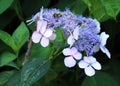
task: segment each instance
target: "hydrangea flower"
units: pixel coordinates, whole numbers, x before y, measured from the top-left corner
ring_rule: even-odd
[[[80,68],[84,69],[85,74],[88,76],[93,76],[95,73],[95,68],[97,70],[101,70],[101,64],[97,61],[96,60],[93,56],[85,56],[84,59],[79,62],[78,65]]]
[[[74,47],[70,48],[66,48],[62,51],[64,55],[68,57],[65,57],[64,62],[65,66],[70,67],[71,67],[75,66],[76,62],[75,59],[78,60],[80,60],[82,58],[82,54],[78,52],[78,50]]]
[[[63,31],[67,39],[67,44],[70,46],[67,48],[63,49],[62,53],[65,55],[64,62],[65,66],[70,68],[73,67],[78,63],[79,68],[85,69],[84,70],[86,75],[88,76],[92,76],[95,74],[95,70],[100,70],[101,68],[101,64],[98,62],[97,62],[95,57],[93,57],[94,53],[98,52],[101,49],[102,52],[106,54],[110,59],[111,57],[109,50],[105,47],[107,40],[109,37],[109,35],[104,32],[100,33],[100,24],[96,19],[88,18],[81,16],[76,15],[73,13],[68,9],[67,9],[64,11],[63,12],[58,9],[43,9],[43,7],[42,7],[40,12],[36,13],[35,16],[32,17],[32,19],[28,20],[27,23],[30,24],[33,22],[37,23],[36,24],[36,30],[33,32],[32,37],[32,41],[35,43],[40,43],[43,47],[47,47],[49,45],[50,41],[51,40],[55,40],[56,36],[55,31],[57,27],[60,27]]]

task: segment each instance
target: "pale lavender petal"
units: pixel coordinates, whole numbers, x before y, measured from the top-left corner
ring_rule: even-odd
[[[42,18],[43,15],[43,6],[40,11],[39,17],[42,21],[43,17]]]
[[[67,40],[67,42],[71,47],[73,45],[75,41],[72,35],[70,35]]]
[[[97,45],[93,46],[93,48],[94,52],[98,52],[100,48],[100,46],[98,45]]]
[[[47,21],[41,20],[42,21],[42,25],[40,31],[43,35],[44,34],[47,28]]]
[[[111,59],[111,55],[108,49],[104,46],[100,46],[101,51],[107,55],[109,59],[110,57]]]
[[[103,31],[100,35],[101,46],[105,46],[106,44],[106,42],[109,37],[109,35],[104,32]]]
[[[40,41],[41,46],[46,47],[49,45],[49,39],[45,38],[46,37],[42,37],[41,42]]]
[[[49,37],[53,34],[53,31],[51,29],[47,29],[43,35],[48,38]]]
[[[65,57],[64,62],[65,66],[70,68],[75,66],[76,64],[76,62],[73,57]]]
[[[37,22],[37,27],[36,28],[37,32],[40,32],[42,26],[42,22],[43,21],[39,20]]]
[[[48,38],[51,40],[55,40],[56,38],[56,34],[54,33]]]
[[[41,38],[41,34],[40,34],[36,31],[34,31],[32,35],[32,41],[35,43],[39,43],[39,42]]]
[[[79,27],[78,26],[74,29],[73,33],[73,37],[77,40],[78,40],[79,34]]]
[[[90,64],[87,63],[83,60],[81,60],[78,64],[79,67],[81,68],[85,68]]]
[[[61,52],[66,56],[71,55],[71,51],[70,48],[66,48]]]
[[[73,54],[73,56],[76,60],[80,60],[82,58],[82,54],[78,52],[75,54]]]
[[[95,19],[93,20],[96,25],[97,25],[96,30],[97,33],[99,33],[101,28],[100,27],[100,23]]]
[[[84,61],[88,63],[92,63],[96,62],[96,58],[95,58],[92,56],[85,56],[84,59]]]
[[[74,47],[72,47],[71,50],[71,55],[73,55],[77,53],[79,51]]]
[[[88,67],[87,67],[84,69],[85,73],[87,76],[91,76],[95,75],[95,70],[90,66]]]
[[[101,70],[101,64],[98,62],[96,62],[91,65],[97,70]]]

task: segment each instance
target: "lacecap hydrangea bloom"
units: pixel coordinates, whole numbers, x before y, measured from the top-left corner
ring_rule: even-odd
[[[104,32],[101,32],[100,34],[100,24],[96,19],[88,18],[81,16],[76,15],[73,13],[68,9],[67,9],[64,11],[63,12],[57,9],[45,9],[41,8],[40,12],[36,13],[32,18],[33,19],[27,20],[28,24],[30,24],[33,22],[37,23],[36,24],[36,30],[33,32],[32,37],[32,41],[35,43],[39,43],[42,45],[40,46],[46,47],[48,46],[51,40],[55,40],[56,36],[55,31],[57,27],[60,27],[67,39],[66,41],[69,46],[70,47],[64,48],[62,52],[65,56],[64,61],[65,66],[70,68],[75,66],[77,63],[79,68],[84,69],[85,74],[88,76],[92,76],[95,74],[95,70],[101,70],[101,65],[96,59],[93,55],[100,50],[108,56],[108,58],[112,58],[111,57],[109,50],[105,47],[108,37],[109,39],[109,35]]]

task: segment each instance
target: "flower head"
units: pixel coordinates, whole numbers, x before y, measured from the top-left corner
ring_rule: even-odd
[[[86,75],[89,76],[93,76],[95,74],[95,70],[93,69],[100,70],[101,70],[101,64],[98,62],[96,60],[93,56],[87,56],[89,57],[84,57],[84,59],[79,62],[78,65],[79,67],[84,69]]]
[[[70,48],[66,48],[62,51],[64,55],[68,57],[65,57],[64,62],[64,64],[68,67],[73,67],[76,63],[76,61],[77,60],[80,60],[82,58],[82,54],[78,52],[78,50],[74,47]],[[74,65],[72,64],[74,63]],[[72,62],[73,60],[73,63]],[[71,65],[72,65],[73,66],[71,66]],[[76,60],[75,60],[75,59],[76,59]]]

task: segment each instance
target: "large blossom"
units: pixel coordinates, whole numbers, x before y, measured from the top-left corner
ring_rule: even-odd
[[[43,20],[42,21],[40,20],[38,21],[37,22],[37,29],[36,27],[37,30],[33,32],[32,37],[32,41],[35,43],[39,43],[40,41],[40,43],[43,47],[47,47],[49,44],[49,40],[53,40],[57,37],[56,36],[52,29],[50,28],[47,29],[47,22]]]
[[[79,62],[78,65],[79,67],[84,69],[85,74],[88,76],[93,76],[95,74],[95,70],[93,69],[100,70],[101,70],[101,64],[98,62],[96,60],[93,56],[85,56],[87,57],[83,57],[85,58]]]
[[[78,52],[78,50],[75,47],[72,47],[72,48],[66,48],[62,51],[65,56],[67,56],[67,57],[65,57],[65,59],[64,59],[64,63],[66,67],[72,67],[75,66],[76,63],[76,60],[80,60],[82,58],[82,54]],[[77,59],[75,60],[75,59]]]

